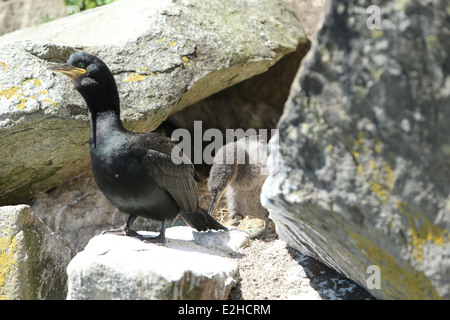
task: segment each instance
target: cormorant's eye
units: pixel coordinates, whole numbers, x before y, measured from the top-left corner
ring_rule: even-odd
[[[78,63],[78,67],[82,68],[86,68],[86,66],[85,62],[82,61]]]

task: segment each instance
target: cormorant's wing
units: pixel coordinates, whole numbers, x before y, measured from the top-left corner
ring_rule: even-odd
[[[196,212],[198,208],[198,201],[196,188],[194,179],[196,176],[195,168],[188,158],[180,152],[179,148],[168,140],[161,136],[153,133],[145,136],[145,140],[140,142],[148,148],[140,157],[145,169],[150,176],[156,181],[160,188],[170,193],[183,212]]]

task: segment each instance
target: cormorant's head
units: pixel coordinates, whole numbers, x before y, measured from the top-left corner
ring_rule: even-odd
[[[48,63],[47,68],[52,71],[60,72],[68,76],[74,81],[75,87],[83,97],[92,113],[103,111],[112,110],[119,112],[119,100],[116,83],[111,72],[104,62],[95,56],[84,52],[73,53],[65,64],[52,63]]]

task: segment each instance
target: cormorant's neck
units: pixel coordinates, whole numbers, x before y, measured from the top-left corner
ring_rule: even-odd
[[[101,143],[102,137],[115,134],[116,132],[125,130],[120,119],[120,114],[112,110],[107,111],[97,112],[90,112],[90,136],[89,141],[91,146],[97,148],[98,144]]]
[[[110,111],[113,111],[120,119],[120,100],[119,95],[116,84],[112,75],[108,75],[110,79],[108,79],[103,82],[98,82],[94,80],[87,78],[82,80],[81,83],[76,83],[75,85],[77,89],[82,96],[86,103],[92,115],[93,114],[98,114]]]
[[[120,118],[120,101],[117,88],[112,79],[111,83],[104,85],[99,84],[95,86],[86,86],[79,89],[80,94],[82,95],[87,105],[90,112],[90,144],[96,148],[99,140],[99,136],[108,134],[118,130],[124,130]]]

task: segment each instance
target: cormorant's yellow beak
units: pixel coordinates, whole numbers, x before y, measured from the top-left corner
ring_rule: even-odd
[[[75,80],[81,76],[82,75],[87,73],[87,70],[83,68],[79,68],[72,66],[64,64],[61,64],[49,62],[47,65],[48,70],[60,72],[66,75],[72,79]]]

